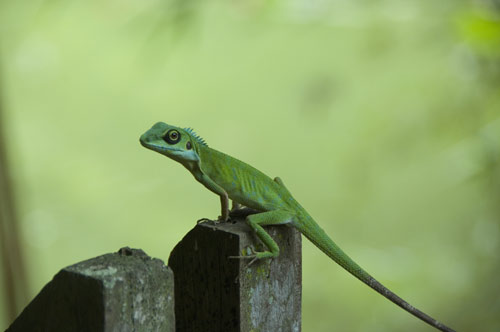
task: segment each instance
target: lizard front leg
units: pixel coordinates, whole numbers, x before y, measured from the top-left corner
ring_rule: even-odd
[[[197,180],[201,183],[208,189],[216,194],[220,196],[221,211],[221,215],[219,219],[225,222],[229,219],[229,200],[227,192],[220,186],[205,174],[201,172],[197,172],[193,174]]]
[[[223,194],[220,194],[221,212],[221,217],[222,221],[227,221],[229,218],[229,201],[227,193],[226,194],[225,190]]]

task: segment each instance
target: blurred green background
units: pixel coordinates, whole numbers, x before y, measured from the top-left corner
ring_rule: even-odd
[[[460,331],[500,331],[500,165],[500,1],[292,0],[225,0],[27,1],[5,0],[0,3],[0,92],[3,109],[2,124],[29,284],[22,308],[62,267],[126,246],[141,248],[150,255],[166,260],[173,247],[201,218],[219,215],[219,199],[197,183],[183,167],[138,145],[139,136],[158,120],[194,129],[213,147],[247,162],[271,176],[280,176],[294,195],[341,247],[380,281],[419,308]],[[431,331],[427,326],[354,279],[307,241],[303,244],[303,331]],[[5,301],[0,304],[0,330],[9,326]]]

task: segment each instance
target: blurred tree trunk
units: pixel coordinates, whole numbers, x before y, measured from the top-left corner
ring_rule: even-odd
[[[4,288],[4,297],[7,313],[7,318],[11,321],[15,318],[24,304],[27,298],[27,284],[23,258],[20,243],[20,236],[12,186],[9,172],[6,147],[6,136],[4,132],[5,120],[4,121],[2,92],[0,83],[0,246]]]

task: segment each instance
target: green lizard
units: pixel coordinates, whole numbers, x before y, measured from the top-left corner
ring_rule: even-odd
[[[226,222],[229,218],[229,198],[233,201],[235,207],[242,205],[258,211],[258,213],[248,215],[245,220],[269,250],[255,253],[249,256],[240,257],[256,259],[271,258],[279,256],[279,247],[262,226],[269,225],[285,224],[296,228],[316,246],[332,259],[353,275],[373,289],[405,310],[443,332],[453,330],[412,306],[380,283],[364,270],[340,249],[294,198],[278,177],[273,180],[255,168],[235,158],[208,147],[204,140],[200,137],[190,128],[181,128],[158,122],[140,137],[140,143],[145,147],[168,157],[180,163],[190,171],[197,181],[220,197],[221,207],[221,215],[219,219]]]

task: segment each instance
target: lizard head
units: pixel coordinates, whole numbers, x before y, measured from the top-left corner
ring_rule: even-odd
[[[203,139],[196,135],[192,129],[188,128],[183,129],[178,127],[172,126],[162,122],[158,122],[150,129],[140,136],[140,143],[145,147],[164,155],[181,163],[194,162],[199,162],[198,149],[198,145],[206,145]]]

